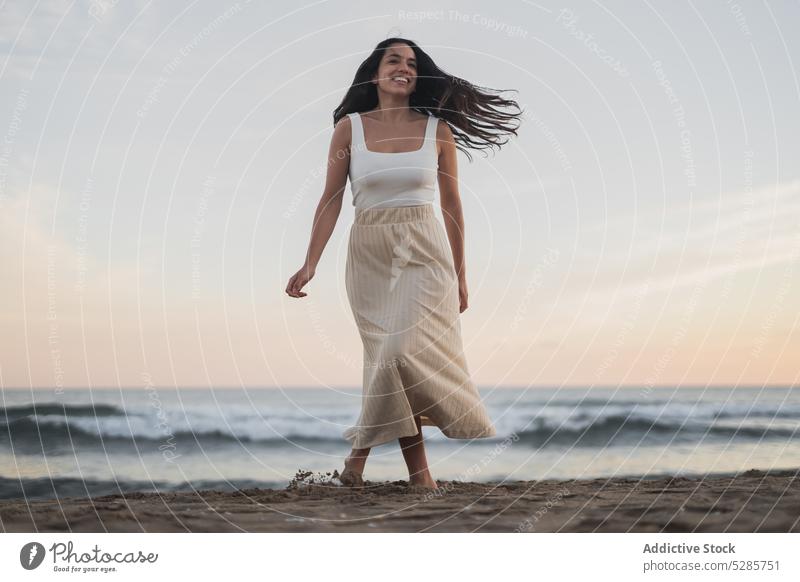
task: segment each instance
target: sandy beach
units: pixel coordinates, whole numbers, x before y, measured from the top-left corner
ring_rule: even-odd
[[[297,481],[284,490],[254,489],[232,492],[205,491],[162,494],[146,493],[39,501],[9,500],[0,502],[0,525],[7,532],[428,532],[800,532],[800,481],[796,470],[767,472],[752,470],[734,476],[701,479],[667,478],[650,480],[616,479],[519,481],[500,484],[486,483],[441,482],[436,492],[412,490],[405,481],[374,483],[367,481],[363,490]]]

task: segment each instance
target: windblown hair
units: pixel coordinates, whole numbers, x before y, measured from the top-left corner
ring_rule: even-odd
[[[417,78],[415,91],[409,96],[409,107],[423,113],[429,113],[448,122],[457,146],[472,160],[469,149],[488,149],[505,144],[508,140],[501,141],[502,137],[509,134],[517,135],[522,111],[516,101],[505,99],[492,93],[501,93],[506,90],[496,90],[476,86],[465,80],[447,73],[438,67],[428,55],[412,41],[403,38],[393,37],[379,42],[372,53],[362,62],[348,91],[340,104],[334,111],[333,117],[334,125],[348,113],[368,111],[378,106],[377,86],[370,81],[377,71],[384,53],[389,46],[399,43],[407,44],[414,51],[417,64]],[[511,107],[516,108],[518,112],[506,112],[501,109]],[[512,119],[517,125],[511,124]]]

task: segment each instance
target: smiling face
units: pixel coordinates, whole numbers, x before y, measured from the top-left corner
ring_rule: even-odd
[[[393,44],[386,49],[378,68],[377,74],[373,77],[373,81],[377,81],[377,89],[399,96],[409,96],[414,90],[416,85],[417,69],[417,64],[414,51],[411,47],[405,44]]]

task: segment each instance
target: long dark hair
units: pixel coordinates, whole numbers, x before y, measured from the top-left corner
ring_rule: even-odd
[[[333,112],[334,125],[348,113],[367,111],[375,108],[378,104],[377,86],[370,81],[377,71],[385,50],[391,45],[399,43],[407,44],[414,51],[417,64],[417,82],[415,91],[409,96],[409,107],[423,113],[429,113],[448,122],[457,146],[472,160],[468,149],[488,149],[505,144],[508,140],[500,141],[504,135],[517,134],[522,111],[516,101],[506,99],[491,93],[500,93],[504,91],[495,90],[476,86],[465,80],[447,73],[438,67],[427,53],[412,41],[403,38],[393,37],[379,42],[373,51],[359,66],[351,86],[340,104]],[[519,111],[515,113],[500,110],[512,106]],[[508,124],[512,120],[517,121],[516,125]]]

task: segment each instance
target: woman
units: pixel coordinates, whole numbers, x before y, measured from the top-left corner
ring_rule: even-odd
[[[502,133],[516,133],[516,127],[504,123],[519,116],[497,110],[517,103],[482,91],[466,81],[443,72],[414,42],[397,37],[380,42],[359,68],[349,90],[335,113],[325,190],[317,208],[305,264],[289,280],[285,293],[296,298],[307,296],[301,291],[311,278],[338,217],[348,176],[351,182],[356,217],[350,231],[346,269],[347,294],[364,348],[362,409],[357,424],[342,433],[353,445],[339,478],[344,485],[362,486],[364,465],[371,448],[398,438],[408,470],[410,485],[437,488],[428,468],[421,426],[438,426],[447,437],[467,439],[489,437],[496,434],[468,371],[463,351],[459,316],[468,306],[464,250],[464,224],[457,180],[456,141],[471,160],[467,147],[490,148]],[[434,215],[435,184],[437,177],[446,232]]]

